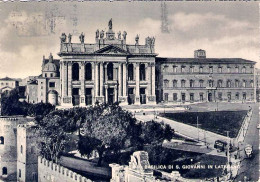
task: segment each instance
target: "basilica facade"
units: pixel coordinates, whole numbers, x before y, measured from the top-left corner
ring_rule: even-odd
[[[174,103],[213,102],[255,101],[256,97],[255,76],[255,62],[239,58],[206,58],[206,51],[197,49],[194,53],[194,58],[160,58],[155,51],[155,37],[146,37],[144,45],[139,44],[139,36],[137,35],[133,41],[136,44],[126,44],[127,32],[114,32],[111,18],[108,24],[108,31],[97,30],[95,34],[95,43],[85,43],[85,36],[82,32],[79,37],[80,43],[73,43],[72,35],[63,33],[60,38],[60,45],[59,60],[53,59],[51,54],[48,59],[43,58],[42,67],[42,74],[34,81],[28,84],[27,88],[32,91],[26,91],[32,95],[27,96],[29,102],[47,102],[64,107],[79,106],[86,106],[91,105],[97,102],[101,103],[105,102],[110,103],[118,102],[122,105],[128,105],[133,104],[137,105],[144,104],[153,105],[160,102],[169,104]]]

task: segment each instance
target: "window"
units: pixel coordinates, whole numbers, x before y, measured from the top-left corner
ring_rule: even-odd
[[[9,83],[6,83],[6,85],[9,85]]]
[[[229,92],[227,93],[228,101],[229,103],[231,100],[231,92]]]
[[[23,154],[23,146],[21,144],[20,149],[20,153]]]
[[[230,73],[231,73],[231,69],[228,65],[227,67],[227,72]]]
[[[235,72],[238,73],[239,73],[239,67],[237,65],[235,68]]]
[[[74,80],[78,81],[79,79],[79,64],[78,63],[74,63],[72,66],[72,80]]]
[[[222,98],[222,92],[218,92],[218,98],[221,102]]]
[[[253,88],[254,86],[254,81],[252,79],[250,82],[250,87]]]
[[[235,87],[239,87],[239,80],[235,80]]]
[[[129,64],[128,67],[128,80],[130,81],[134,80],[134,69],[133,64]]]
[[[251,93],[251,100],[255,99],[254,98],[254,93]]]
[[[192,73],[194,72],[194,66],[190,66],[190,68],[189,72]]]
[[[49,87],[53,88],[54,86],[55,88],[55,82],[49,82]]]
[[[43,96],[43,93],[41,91],[41,96]]]
[[[209,66],[209,72],[212,73],[213,73],[213,66]]]
[[[2,170],[2,175],[7,175],[8,174],[7,169],[7,167],[3,167]]]
[[[244,87],[245,89],[246,85],[246,80],[243,80],[242,87]]]
[[[185,102],[186,98],[185,93],[183,93],[181,94],[182,98],[182,102]]]
[[[45,73],[45,77],[47,77],[47,73]]]
[[[203,67],[201,65],[199,68],[199,73],[202,73],[203,71]]]
[[[168,65],[165,65],[164,68],[164,72],[168,72]]]
[[[199,94],[200,98],[201,103],[204,99],[204,94],[202,93]]]
[[[173,80],[173,88],[176,88],[177,86],[177,80]]]
[[[53,73],[50,73],[50,77],[53,77]]]
[[[19,178],[21,178],[21,169],[19,169]]]
[[[194,80],[190,80],[190,87],[194,87]]]
[[[230,88],[231,86],[231,81],[229,80],[227,80],[227,87]]]
[[[185,80],[181,80],[181,87],[184,88],[185,87],[185,83],[186,81]]]
[[[239,100],[239,93],[237,92],[235,96],[236,100]]]
[[[194,93],[190,93],[190,102],[194,102]]]
[[[164,87],[167,88],[169,87],[169,80],[164,80]]]
[[[222,86],[222,80],[218,80],[217,87],[221,88]]]
[[[246,73],[246,68],[245,65],[242,69],[242,73]]]
[[[2,144],[3,146],[4,142],[4,137],[2,135],[0,138],[0,144]]]
[[[222,73],[222,67],[218,67],[218,73]]]
[[[199,81],[200,87],[203,87],[203,82],[205,81],[201,80]]]
[[[32,175],[34,181],[37,181],[38,177],[37,178],[37,173],[33,172]]]
[[[209,80],[209,87],[213,87],[213,80]]]
[[[246,93],[244,91],[243,96],[243,100],[246,100]]]
[[[31,152],[32,154],[35,153],[35,147],[33,145],[31,148]]]
[[[176,73],[177,71],[177,66],[173,66],[173,72]]]
[[[177,93],[173,93],[173,101],[177,101]]]
[[[181,66],[181,73],[184,73],[185,71],[185,66]]]
[[[167,102],[168,102],[168,93],[164,93],[164,101]]]

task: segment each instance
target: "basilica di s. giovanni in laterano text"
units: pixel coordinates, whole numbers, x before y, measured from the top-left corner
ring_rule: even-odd
[[[155,37],[149,37],[145,38],[145,45],[139,45],[139,36],[137,35],[133,41],[136,44],[127,44],[127,32],[113,32],[112,18],[108,24],[108,32],[96,30],[94,44],[85,43],[85,38],[83,32],[79,37],[81,43],[72,43],[72,35],[63,33],[60,38],[60,60],[56,59],[50,54],[48,59],[43,58],[42,67],[42,74],[35,79],[28,82],[26,87],[27,101],[32,103],[43,102],[48,102],[55,105],[59,105],[64,107],[93,105],[96,101],[109,103],[118,102],[122,105],[128,105],[133,104],[138,105],[142,104],[153,105],[160,102],[167,104],[201,102],[254,102],[256,98],[255,77],[255,62],[239,58],[206,58],[206,51],[200,49],[194,51],[194,58],[165,58],[159,57],[155,50]],[[168,49],[174,49],[172,46]]]

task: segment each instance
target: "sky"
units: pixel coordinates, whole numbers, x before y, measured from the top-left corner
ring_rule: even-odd
[[[258,62],[255,66],[260,67],[259,53],[259,4],[254,2],[166,2],[168,25],[169,33],[165,33],[161,31],[161,2],[100,2],[96,1],[93,2],[0,2],[0,78],[7,76],[13,78],[24,78],[28,76],[35,76],[41,74],[41,68],[43,56],[48,57],[51,52],[55,58],[59,60],[60,37],[61,33],[73,33],[72,42],[79,42],[79,33],[83,32],[85,35],[85,43],[94,43],[96,29],[108,31],[108,22],[112,17],[113,21],[113,31],[127,31],[127,44],[134,44],[137,33],[140,38],[138,43],[143,44],[146,36],[155,36],[155,49],[160,57],[176,57],[189,58],[194,56],[194,50],[199,49],[205,49],[208,58],[242,58]]]

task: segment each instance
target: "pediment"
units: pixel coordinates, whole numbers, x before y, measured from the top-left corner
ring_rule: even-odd
[[[130,53],[125,50],[119,47],[113,45],[109,45],[96,51],[93,53],[102,54],[121,54],[123,55],[128,54]]]

